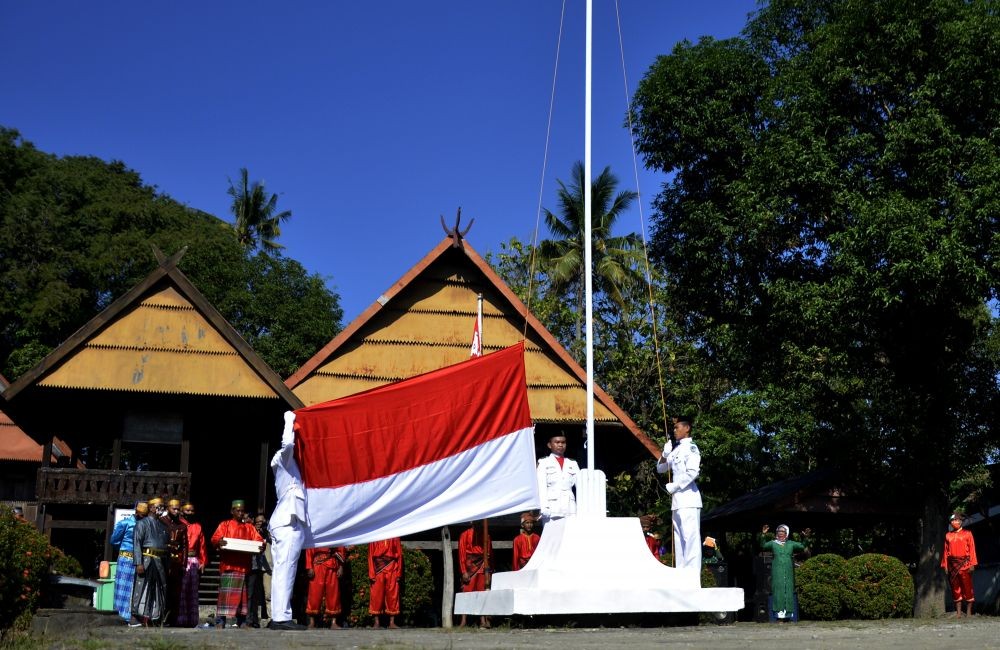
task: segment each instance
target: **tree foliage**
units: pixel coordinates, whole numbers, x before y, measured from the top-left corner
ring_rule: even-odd
[[[178,266],[279,374],[288,375],[338,332],[342,315],[338,297],[328,290],[321,277],[307,273],[298,262],[279,256],[251,255],[239,245],[230,226],[216,217],[182,205],[144,184],[139,175],[120,162],[108,163],[92,157],[56,157],[39,151],[12,129],[0,128],[0,372],[13,381],[100,311],[147,276],[156,264],[151,245],[169,254],[187,245],[188,249]]]
[[[277,211],[278,194],[272,193],[269,197],[262,181],[250,181],[247,168],[241,168],[240,177],[235,185],[230,179],[228,194],[232,197],[231,212],[234,217],[233,228],[240,244],[249,251],[261,250],[269,253],[281,250],[283,246],[276,241],[281,233],[280,224],[292,217],[291,211]]]
[[[943,596],[943,583],[934,558],[941,543],[937,525],[947,510],[949,484],[965,465],[996,451],[997,372],[996,319],[989,307],[997,298],[1000,198],[1000,25],[995,3],[988,0],[774,0],[754,15],[741,38],[680,43],[670,55],[659,57],[638,88],[633,103],[635,136],[647,165],[673,175],[656,201],[654,258],[664,271],[670,307],[682,313],[684,331],[766,419],[756,427],[768,444],[793,451],[790,472],[828,463],[874,488],[910,502],[915,491],[923,497],[924,529],[918,579],[918,612]]]
[[[585,170],[583,162],[576,162],[573,167],[569,186],[560,180],[558,193],[560,210],[558,214],[545,210],[546,225],[555,238],[541,241],[538,246],[539,260],[548,277],[550,290],[556,295],[571,300],[577,314],[575,338],[581,339],[581,324],[584,311],[586,230],[585,217],[585,190],[590,187],[592,211],[590,244],[592,260],[594,293],[602,293],[618,305],[624,305],[624,294],[630,286],[641,284],[641,276],[638,271],[637,238],[633,235],[614,235],[613,231],[617,222],[637,196],[636,192],[627,189],[616,193],[618,179],[607,166],[591,184],[584,176]]]

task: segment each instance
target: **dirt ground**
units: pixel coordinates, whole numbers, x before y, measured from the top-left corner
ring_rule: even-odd
[[[959,646],[968,649],[1000,647],[1000,618],[985,616],[963,619],[911,619],[884,621],[805,622],[782,624],[739,623],[726,626],[707,625],[661,628],[557,628],[513,629],[503,626],[488,630],[471,628],[379,630],[360,629],[301,631],[182,629],[133,629],[117,626],[78,630],[56,629],[37,632],[31,645],[35,647],[88,650],[103,648],[170,650],[182,648],[252,648],[256,650],[275,650],[287,648],[421,648],[436,649],[553,648],[571,650],[607,650],[611,648],[647,649],[660,648],[666,644],[681,648],[744,649],[748,647],[764,647],[777,643],[797,650],[863,648],[917,649]]]

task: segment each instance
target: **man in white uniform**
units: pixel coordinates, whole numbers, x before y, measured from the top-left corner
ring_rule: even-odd
[[[272,539],[273,564],[271,586],[271,620],[267,627],[271,629],[288,630],[299,630],[307,628],[292,620],[291,596],[295,580],[298,558],[303,544],[306,521],[305,506],[305,494],[299,471],[294,458],[294,412],[288,411],[284,414],[285,425],[282,436],[281,447],[272,458],[271,467],[275,477],[277,504],[269,522],[269,529]]]
[[[701,570],[701,558],[700,515],[702,504],[700,492],[695,481],[698,476],[700,468],[700,452],[690,437],[692,421],[689,417],[681,417],[676,419],[674,429],[677,445],[673,448],[669,438],[657,463],[657,473],[671,472],[671,480],[666,485],[667,492],[671,494],[672,520],[674,543],[675,564],[676,568],[692,568]]]
[[[567,442],[564,435],[557,434],[550,437],[547,446],[550,451],[550,455],[539,460],[536,469],[541,506],[541,518],[544,523],[576,514],[576,502],[573,490],[580,470],[576,461],[565,457]]]

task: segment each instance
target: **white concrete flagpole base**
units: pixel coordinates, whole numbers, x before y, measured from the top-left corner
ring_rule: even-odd
[[[456,594],[455,614],[482,615],[659,612],[734,612],[744,607],[744,594],[741,588],[700,588],[700,573],[694,569],[677,569],[661,564],[648,550],[638,518],[612,518],[590,515],[557,520],[546,524],[537,549],[528,564],[519,571],[497,573],[492,576],[492,590]]]

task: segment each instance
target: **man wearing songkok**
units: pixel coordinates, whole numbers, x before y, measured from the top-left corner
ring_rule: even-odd
[[[701,553],[700,516],[702,505],[702,499],[696,482],[700,469],[700,451],[691,439],[692,418],[687,417],[676,418],[674,429],[677,444],[675,448],[668,439],[657,465],[657,473],[666,473],[669,469],[671,480],[666,485],[666,491],[672,495],[671,501],[675,562],[675,567],[701,570]]]
[[[186,501],[181,510],[182,520],[187,528],[187,539],[186,562],[180,588],[179,608],[177,616],[177,625],[181,627],[196,627],[199,619],[199,609],[198,594],[201,576],[207,565],[207,548],[201,524],[196,521],[196,515],[194,505]]]
[[[131,619],[132,606],[131,599],[135,577],[134,531],[136,522],[146,516],[148,509],[148,503],[140,501],[136,503],[134,514],[129,515],[117,522],[113,530],[110,541],[111,545],[119,547],[115,578],[114,601],[114,608],[122,619],[128,623]]]
[[[538,461],[536,470],[541,506],[541,518],[544,523],[576,514],[576,502],[573,490],[580,470],[576,461],[565,457],[567,442],[565,436],[561,433],[550,436],[547,446],[551,453]]]
[[[538,534],[533,532],[535,520],[534,516],[530,513],[523,513],[520,519],[520,531],[513,541],[513,558],[512,569],[516,571],[521,569],[525,566],[532,556],[538,544],[540,538]]]
[[[294,412],[288,411],[284,413],[284,426],[280,448],[271,459],[271,467],[275,477],[277,503],[269,521],[269,530],[271,535],[273,564],[271,582],[271,620],[268,624],[269,629],[301,630],[306,628],[292,620],[291,598],[295,580],[297,564],[304,538],[304,527],[307,522],[305,510],[305,491],[294,458]]]
[[[306,612],[310,617],[308,628],[314,628],[320,625],[324,610],[331,629],[340,629],[336,619],[341,613],[341,603],[340,582],[347,560],[347,549],[343,547],[321,547],[308,549],[306,553],[305,565],[309,583]]]
[[[484,591],[490,589],[490,580],[494,565],[492,543],[487,530],[485,521],[474,521],[460,536],[458,545],[459,565],[461,573],[462,592]],[[480,616],[480,626],[487,629],[490,625],[488,617]],[[464,614],[459,625],[464,626],[467,622]]]
[[[179,611],[183,577],[187,562],[187,526],[181,518],[181,502],[177,499],[170,499],[167,503],[165,511],[161,518],[169,536],[167,547],[169,555],[165,565],[167,584],[166,622],[170,625],[176,625]]]
[[[251,563],[251,553],[227,550],[227,539],[236,539],[251,540],[259,543],[258,551],[263,552],[263,540],[247,516],[244,500],[233,500],[231,510],[232,518],[221,523],[213,534],[211,540],[212,545],[220,551],[220,583],[217,601],[216,628],[225,628],[227,619],[235,616],[237,626],[244,627],[247,611],[247,596],[245,579]]]
[[[373,629],[381,627],[380,616],[384,614],[388,615],[388,628],[396,629],[395,618],[400,612],[400,593],[399,586],[403,570],[403,553],[399,537],[369,543],[368,558],[370,586],[370,598],[369,611],[374,617]]]
[[[951,515],[949,523],[950,530],[946,533],[941,565],[947,572],[953,598],[955,602],[955,616],[960,618],[963,614],[962,602],[966,603],[964,616],[973,616],[973,604],[975,600],[972,576],[977,563],[975,544],[972,533],[963,527],[963,513],[956,512]]]
[[[165,563],[169,558],[167,546],[169,539],[168,531],[160,518],[164,511],[163,500],[157,497],[148,501],[149,514],[136,522],[133,535],[133,549],[136,574],[132,597],[132,626],[147,626],[160,624],[165,613],[166,601],[166,574]]]

